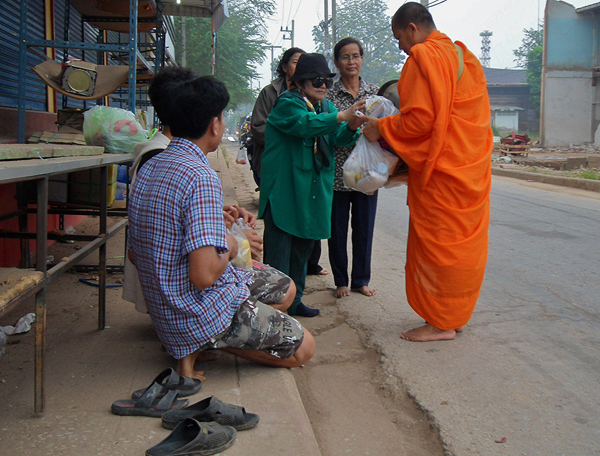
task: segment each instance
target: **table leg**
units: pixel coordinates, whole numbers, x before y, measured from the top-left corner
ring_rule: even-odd
[[[102,331],[105,327],[106,303],[106,256],[107,246],[105,241],[99,248],[99,291],[98,314],[98,329]],[[108,166],[101,167],[101,189],[105,189],[100,192],[101,196],[100,201],[100,217],[99,236],[106,236],[107,231],[108,181]]]
[[[35,329],[35,412],[39,413],[43,412],[45,404],[44,385],[44,375],[45,371],[44,367],[45,340],[46,318],[46,291],[45,286],[36,294],[35,305],[36,314]],[[47,220],[48,198],[48,178],[47,176],[37,181],[36,236],[36,269],[43,272],[45,281],[47,274]]]

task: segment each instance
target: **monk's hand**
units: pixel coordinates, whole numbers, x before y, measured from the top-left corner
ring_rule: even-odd
[[[249,242],[251,251],[252,258],[258,261],[260,260],[260,256],[263,249],[263,239],[255,230],[251,229],[244,229],[243,232]]]
[[[374,142],[382,136],[378,127],[378,119],[374,117],[363,116],[362,119],[366,122],[362,128],[362,132],[365,136],[370,142]]]

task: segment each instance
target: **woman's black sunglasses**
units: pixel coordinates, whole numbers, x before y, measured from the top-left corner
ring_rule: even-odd
[[[332,86],[333,82],[333,79],[328,77],[324,78],[325,77],[317,77],[310,79],[311,83],[314,88],[319,88],[323,86],[324,83],[327,89],[328,89]]]

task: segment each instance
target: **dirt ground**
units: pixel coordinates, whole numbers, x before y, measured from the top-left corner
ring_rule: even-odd
[[[350,325],[345,315],[340,312],[333,296],[333,282],[330,277],[308,276],[304,302],[321,310],[319,318],[302,319],[302,323],[310,330],[315,337],[318,349],[313,359],[302,368],[293,370],[301,397],[323,456],[340,456],[350,454],[358,454],[384,456],[424,456],[443,455],[444,451],[436,430],[427,416],[404,391],[389,390],[386,382],[388,375],[383,368],[383,360],[376,350],[368,346],[365,335]],[[229,144],[227,158],[239,205],[256,213],[259,195],[249,169],[249,165],[236,165],[235,160],[236,147]],[[323,241],[322,265],[327,268],[327,245]],[[261,220],[258,228],[262,230]]]

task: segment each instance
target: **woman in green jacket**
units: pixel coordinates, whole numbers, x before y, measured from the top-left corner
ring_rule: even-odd
[[[330,238],[334,172],[334,146],[346,146],[354,144],[360,135],[358,128],[362,123],[355,112],[364,108],[364,101],[358,102],[347,110],[338,112],[334,105],[325,99],[335,73],[331,73],[324,56],[320,54],[302,54],[299,58],[290,89],[280,95],[268,118],[265,131],[266,145],[262,160],[259,218],[264,218],[265,225],[264,240],[264,262],[282,271],[293,279],[297,288],[296,298],[288,310],[291,315],[311,317],[318,315],[319,311],[305,306],[301,301],[304,289],[308,259],[316,241]]]

